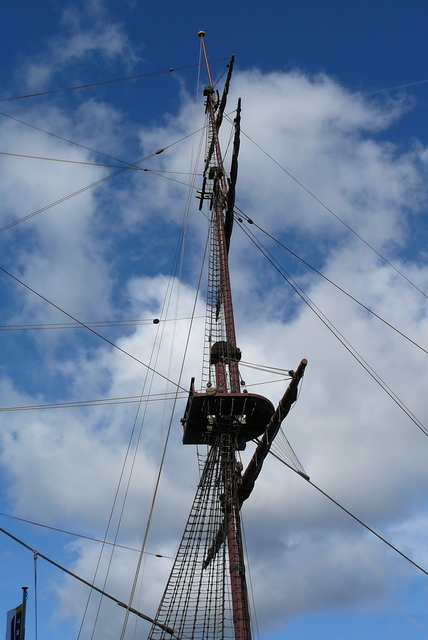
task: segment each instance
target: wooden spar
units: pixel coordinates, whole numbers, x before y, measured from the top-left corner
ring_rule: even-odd
[[[205,34],[202,30],[198,34],[200,38],[206,66],[209,85],[205,90],[207,100],[206,107],[210,123],[210,129],[214,146],[215,168],[213,195],[214,223],[216,228],[218,243],[218,252],[220,271],[220,283],[225,322],[226,341],[236,350],[236,338],[228,259],[228,246],[224,226],[224,209],[228,188],[219,139],[219,124],[216,114],[217,103],[207,54],[204,39]],[[235,393],[240,391],[240,377],[237,362],[232,360],[229,365],[230,390]],[[216,367],[217,388],[227,391],[226,376],[223,363],[219,362]]]
[[[272,443],[278,432],[282,422],[289,412],[292,405],[297,399],[297,391],[299,382],[303,376],[307,363],[307,359],[302,359],[290,383],[268,425],[242,477],[242,482],[239,489],[240,505],[248,498],[252,491],[256,480],[261,470],[264,461],[270,450]]]

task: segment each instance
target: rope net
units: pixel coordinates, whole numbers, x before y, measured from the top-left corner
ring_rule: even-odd
[[[224,541],[227,523],[232,516],[239,527],[238,487],[240,475],[239,463],[236,459],[236,440],[234,434],[222,433],[216,440],[206,455],[200,480],[192,507],[172,570],[155,619],[159,623],[174,630],[174,635],[153,625],[147,640],[160,640],[174,638],[206,640],[226,640],[235,638],[234,632],[227,542],[215,545],[220,536]]]

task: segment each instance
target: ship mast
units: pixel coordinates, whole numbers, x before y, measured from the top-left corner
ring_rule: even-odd
[[[214,257],[218,262],[218,286],[216,306],[217,314],[223,313],[225,335],[228,353],[220,349],[215,369],[216,375],[216,386],[219,391],[228,390],[226,371],[227,366],[229,370],[229,390],[233,392],[240,392],[240,378],[237,363],[237,348],[228,260],[228,252],[230,235],[226,238],[225,223],[226,215],[233,216],[228,198],[229,188],[226,177],[219,139],[219,130],[223,116],[229,84],[233,68],[233,56],[229,65],[229,71],[226,81],[223,99],[220,103],[215,90],[204,40],[205,33],[201,31],[197,34],[200,38],[209,83],[203,91],[206,98],[206,109],[208,116],[208,144],[206,162],[204,174],[204,188],[208,179],[211,183],[210,197],[213,214],[214,234],[216,241],[213,249]],[[238,116],[240,111],[240,104],[238,104]]]
[[[211,362],[215,367],[216,389],[220,392],[240,393],[240,378],[238,364],[240,353],[237,347],[228,259],[228,247],[229,243],[226,239],[225,224],[228,201],[228,186],[225,173],[219,138],[219,129],[225,104],[219,104],[215,91],[204,39],[205,33],[200,30],[199,35],[207,72],[208,86],[203,90],[206,97],[206,109],[209,120],[209,146],[207,154],[205,175],[212,179],[212,203],[214,230],[219,271],[219,281],[217,307],[217,316],[223,313],[224,319],[225,341],[219,341],[215,350],[211,347]],[[228,444],[222,447],[222,459],[221,463],[225,494],[224,502],[225,524],[229,561],[235,640],[251,640],[250,620],[241,531],[239,499],[237,492],[237,469],[235,453],[236,441],[230,439],[230,427],[222,440]],[[232,58],[224,93],[226,96],[233,66]],[[229,386],[227,378],[226,369],[228,369]],[[237,108],[239,117],[240,103]],[[228,214],[233,216],[233,210]]]
[[[183,420],[183,445],[207,445],[207,453],[202,465],[197,491],[179,548],[156,618],[158,624],[152,627],[148,640],[167,638],[166,626],[173,630],[172,637],[205,640],[251,640],[251,628],[242,539],[240,511],[243,503],[249,496],[280,426],[297,396],[297,388],[307,362],[302,360],[276,410],[268,399],[241,389],[241,379],[238,366],[242,351],[237,347],[228,259],[233,216],[238,160],[241,106],[239,100],[234,121],[235,131],[230,175],[225,172],[219,137],[233,66],[232,56],[221,100],[213,82],[204,39],[205,33],[200,30],[199,35],[209,83],[203,90],[207,119],[207,144],[202,186],[198,194],[201,210],[205,202],[209,203],[211,241],[208,280],[205,386],[201,391],[196,391],[193,377]],[[260,439],[249,465],[244,474],[236,453],[245,448],[247,441]]]

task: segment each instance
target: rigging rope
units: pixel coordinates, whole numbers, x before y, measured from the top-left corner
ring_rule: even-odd
[[[99,406],[140,403],[143,399],[146,402],[157,402],[174,400],[176,392],[169,392],[169,393],[141,395],[137,396],[132,396],[113,398],[108,398],[93,400],[73,401],[58,403],[53,403],[37,405],[32,405],[9,407],[1,407],[0,412],[28,411],[39,410],[62,409]],[[181,400],[187,397],[187,393],[178,396]]]
[[[296,178],[276,160],[253,139],[241,129],[242,134],[267,157],[282,171],[328,212],[344,226],[357,238],[379,257],[384,262],[421,294],[426,298],[428,298],[428,294],[423,291],[392,263],[366,240],[360,235],[356,231],[331,209],[324,203],[302,183]]]
[[[136,166],[128,165],[124,167],[120,165],[121,166],[104,163],[91,162],[87,161],[66,159],[60,158],[56,158],[41,156],[37,156],[26,154],[21,154],[1,151],[0,155],[17,158],[40,160],[53,162],[73,164],[87,166],[92,166],[112,168],[123,168],[127,170],[144,171],[146,169]]]
[[[96,181],[69,194],[39,209],[0,228],[1,233],[38,215],[56,206],[109,180],[125,172],[131,167],[136,167],[151,158],[162,153],[173,146],[200,132],[204,127],[200,129],[192,132],[156,151],[149,154],[133,163],[130,163],[116,171],[105,176]],[[181,184],[185,184],[180,181],[170,178],[161,174],[160,176],[171,181]],[[150,173],[156,174],[155,170],[150,170]]]
[[[223,545],[212,562],[203,570],[203,565],[213,541],[224,520],[224,509],[235,500],[227,475],[236,473],[236,462],[230,440],[230,436],[218,436],[217,442],[211,446],[205,458],[202,473],[191,510],[168,582],[156,616],[164,625],[171,626],[178,632],[205,640],[224,639],[234,638],[230,602],[231,596],[228,575],[227,545]],[[149,635],[149,640],[159,640],[165,637],[164,633],[153,627]]]
[[[202,66],[200,61],[199,64],[194,64],[176,67],[138,74],[107,80],[94,82],[87,84],[79,85],[70,87],[47,91],[23,95],[0,99],[0,103],[20,100],[25,99],[55,94],[63,92],[68,92],[81,89],[104,85],[139,79],[149,77],[166,74],[176,71],[193,68]],[[220,58],[211,62],[222,62],[230,58]]]
[[[155,175],[167,174],[182,175],[195,175],[202,176],[202,174],[190,174],[189,172],[152,169],[131,165],[124,166],[122,165],[115,165],[104,163],[60,158],[56,158],[41,156],[37,156],[26,154],[22,154],[0,151],[0,155],[16,158],[29,159],[71,164],[85,166],[98,167],[113,168],[145,172],[152,173]],[[177,180],[172,181],[182,184],[187,184]]]
[[[135,416],[121,470],[119,478],[104,537],[107,538],[111,526],[116,505],[118,501],[120,489],[125,476],[125,471],[129,456],[131,451],[131,447],[136,429],[138,418],[143,400],[143,396],[149,375],[149,370],[147,369]],[[145,407],[139,429],[127,481],[114,537],[114,543],[118,538],[131,481],[133,471],[138,450],[139,443],[147,409],[147,403],[145,403]],[[103,588],[104,590],[106,587],[112,563],[115,546],[112,546],[106,572],[104,577]],[[101,609],[102,599],[102,595],[99,600],[91,636],[93,638]],[[80,637],[92,594],[90,591],[87,601],[84,613],[81,622],[78,638]],[[99,554],[96,568],[94,574],[93,583],[98,573],[102,558],[104,548],[103,544]],[[151,364],[155,346],[155,340],[149,361]],[[140,559],[144,552],[140,549]],[[154,373],[149,384],[152,383]]]
[[[73,532],[49,525],[4,513],[0,511],[0,516],[1,516],[15,520],[29,524],[44,528],[75,537],[85,539],[99,543],[102,543],[106,545],[113,545],[119,548],[136,552],[140,551],[139,549],[125,545],[119,544],[117,542],[113,542],[74,532]],[[160,558],[174,559],[173,557],[161,554],[146,551],[145,554]]]
[[[322,312],[291,276],[290,276],[280,264],[251,232],[242,225],[240,225],[242,230],[281,276],[305,303],[324,325],[340,343],[370,376],[417,427],[428,437],[428,428],[416,417],[399,397],[392,390],[374,370],[352,345],[347,340],[327,317]]]
[[[307,477],[304,478],[308,483],[358,523],[375,536],[381,541],[420,571],[428,576],[428,570],[425,569],[396,547],[384,537],[379,534],[372,528],[333,498],[328,493],[324,491]],[[299,475],[302,475],[279,456],[270,449],[270,453],[283,464]]]
[[[0,116],[2,116],[32,129],[50,136],[82,149],[89,151],[96,154],[110,159],[128,166],[129,163],[110,155],[103,153],[81,144],[70,140],[57,134],[53,133],[29,123],[28,123],[6,113],[0,111]]]
[[[152,501],[138,560],[134,574],[134,578],[129,599],[129,605],[131,605],[135,596],[138,578],[140,580],[140,594],[141,592],[143,575],[141,570],[145,556],[145,548],[150,531],[153,511],[155,505],[169,439],[176,404],[179,394],[176,388],[173,406],[170,412],[169,423],[157,474],[154,483]],[[182,232],[178,240],[175,255],[173,261],[173,269],[168,281],[166,292],[160,314],[160,318],[167,317],[176,283],[180,283],[187,224],[190,204],[190,192],[185,210],[182,226]],[[129,473],[116,533],[116,540],[118,534],[128,494],[139,445],[148,405],[145,404]],[[162,342],[166,325],[157,323],[157,334],[153,343],[149,364],[156,368],[161,352]],[[153,370],[150,378],[147,370],[139,404],[136,414],[132,433],[134,433],[146,385],[149,387],[147,396],[149,399],[154,379]],[[129,611],[127,611],[122,625],[121,638],[123,638],[127,627],[129,616]],[[168,381],[172,364],[172,352],[174,348],[174,339],[170,346],[171,355],[168,373]],[[180,293],[179,285],[176,296],[176,306],[174,317],[178,316],[178,301]],[[94,634],[101,605],[100,599],[93,629]],[[111,555],[104,583],[105,588],[112,560]],[[189,336],[191,330],[192,320],[189,330]],[[192,178],[196,177],[195,171]],[[129,446],[132,438],[131,434]]]
[[[174,630],[158,622],[154,619],[142,613],[135,609],[129,607],[125,603],[86,580],[58,563],[49,557],[31,547],[22,540],[12,534],[3,528],[0,527],[0,531],[30,551],[43,559],[54,566],[87,586],[91,589],[103,595],[117,604],[127,609],[132,613],[159,627],[168,634],[171,635],[179,640],[186,637],[182,633],[179,637],[175,634]]]
[[[371,527],[332,497],[313,482],[306,476],[305,480],[318,491],[323,495],[386,545],[421,572],[428,576],[428,570],[425,569],[396,547],[384,537],[379,534]],[[6,530],[0,527],[0,531],[15,541],[43,559],[64,572],[93,589],[101,593],[121,606],[128,608],[126,604],[120,601],[110,594],[104,592],[100,589],[64,567],[47,556],[35,550],[23,541]],[[130,611],[149,621],[163,629],[163,625],[134,609],[129,608]],[[270,450],[270,454],[294,472],[301,475],[296,469],[291,466],[276,453]]]
[[[283,460],[287,461],[287,465],[303,477],[309,479],[309,477],[291,445],[282,428],[282,426],[279,430],[277,435],[271,446],[271,451],[276,451],[278,456]]]
[[[97,180],[92,183],[73,192],[31,213],[0,228],[0,233],[1,233],[22,223],[68,200],[87,191],[124,172],[127,168],[125,167],[115,172]]]
[[[362,93],[363,96],[369,96],[382,93],[386,93],[392,91],[396,91],[411,87],[412,87],[428,83],[428,79],[424,79],[426,80],[417,81],[396,86],[371,91]]]
[[[138,579],[140,575],[143,558],[143,554],[149,535],[156,503],[172,427],[176,405],[179,395],[177,386],[173,406],[170,412],[168,426],[158,470],[154,484],[152,497],[144,537],[141,548],[141,553],[135,569],[133,582],[129,598],[129,604],[132,604],[136,591]],[[173,316],[177,317],[178,311],[178,304],[181,288],[181,281],[188,219],[191,200],[191,194],[194,188],[194,184],[190,184],[189,190],[182,223],[182,232],[180,236],[174,258],[174,268],[169,280],[163,308],[160,314],[161,318],[168,313],[169,308],[172,303],[172,297],[174,286],[178,281],[175,312]],[[184,347],[179,376],[179,385],[181,382],[186,358],[198,300],[202,271],[202,267],[195,293],[191,318]],[[127,611],[123,624],[121,634],[121,640],[125,637],[129,614]],[[156,366],[161,350],[161,344],[159,340],[157,355],[154,365]],[[172,365],[172,350],[174,346],[174,338],[171,347],[171,354],[168,374]],[[196,161],[198,163],[202,147],[200,143]],[[193,183],[196,178],[196,171],[192,171]],[[166,327],[163,324],[161,335]]]
[[[392,548],[400,553],[400,555],[401,555],[407,559],[408,559],[407,557],[396,549],[389,543],[379,536],[377,536]],[[148,376],[148,371],[151,371],[152,373],[152,378],[155,373],[157,373],[154,368],[149,367],[151,366],[145,365],[143,365],[147,367],[148,370],[147,373]],[[86,325],[83,323],[79,323],[78,327],[79,326],[83,328],[88,328],[88,325]],[[128,166],[130,167],[125,167],[122,169],[134,168],[138,168],[140,167],[136,167]],[[165,380],[170,382],[169,378],[162,376]],[[372,533],[375,533],[375,535],[379,535],[374,532],[374,531],[367,527]],[[328,495],[323,492],[317,487],[314,488],[316,488],[320,491],[325,495]],[[417,565],[411,561],[410,562],[419,568],[421,568]],[[360,520],[359,520],[353,516],[351,517],[353,517],[359,522],[362,524]],[[167,629],[167,633],[171,633],[170,629]],[[102,180],[107,179],[113,176],[109,176],[105,178]],[[122,603],[120,603],[122,607],[123,606],[127,606]],[[68,88],[70,89],[64,89],[66,90],[70,90],[73,88]],[[132,609],[130,609],[127,607],[129,611],[132,611]],[[100,335],[95,332],[92,333],[95,333],[96,335]],[[328,496],[327,497],[332,500],[333,499]],[[136,573],[136,577],[138,574],[138,570]],[[73,87],[76,88],[83,88],[81,87]],[[55,307],[59,309],[60,308],[55,306],[57,305],[54,305]],[[109,343],[114,345],[112,346],[117,346],[112,343]],[[2,269],[5,273],[7,273],[6,271]],[[21,96],[24,97],[30,97],[28,96]],[[1,230],[0,231],[7,229],[5,228]],[[387,264],[390,264],[387,260],[385,261],[389,263]],[[397,272],[401,274],[399,275],[402,275],[399,271]],[[38,295],[40,295],[36,293],[38,292],[33,292],[35,293]],[[337,505],[339,503],[337,503],[333,500]],[[124,633],[124,631],[123,630],[122,637]],[[347,226],[344,222],[343,225],[344,223],[346,227]],[[371,245],[367,245],[371,248],[373,248],[369,246]],[[48,303],[49,301],[45,299]],[[180,382],[181,380],[181,375],[180,377]],[[177,385],[177,389],[178,387],[180,385]],[[92,86],[90,85],[85,85],[88,86]],[[53,205],[48,205],[51,206],[55,206]],[[358,234],[354,234],[357,235],[359,238]],[[99,336],[102,337],[104,340],[103,336]],[[144,553],[142,550],[141,553]],[[425,570],[424,573],[427,573]],[[104,83],[100,83],[98,84],[102,84]],[[85,188],[89,188],[91,187],[87,187]],[[75,193],[79,193],[81,192],[77,192]],[[410,282],[409,280],[410,284],[413,284]],[[313,484],[310,482],[309,480],[310,484]],[[17,280],[16,278],[13,279]],[[32,291],[34,290],[29,289]],[[17,221],[16,225],[18,223]],[[351,298],[353,297],[351,296],[350,296]],[[133,599],[129,600],[132,601],[132,600]],[[120,80],[115,80],[118,81]],[[113,82],[115,81],[110,81]],[[113,174],[116,175],[118,174]],[[74,195],[76,194],[71,194]],[[364,243],[367,244],[369,243]],[[377,253],[376,250],[375,252]],[[394,265],[389,265],[392,266]],[[12,274],[7,274],[10,275]],[[60,310],[62,311],[61,308]],[[121,350],[123,351],[122,348]],[[131,354],[126,354],[129,355]],[[344,510],[346,511],[345,508]],[[97,182],[96,184],[98,184]],[[310,193],[309,191],[308,193]],[[70,195],[69,197],[71,197]],[[315,197],[314,195],[313,197]],[[60,202],[59,200],[58,202]],[[43,210],[45,210],[44,208]],[[332,211],[331,213],[333,213]],[[335,215],[334,213],[333,215]],[[26,217],[25,219],[27,219]],[[341,222],[343,222],[342,220]],[[7,228],[9,228],[8,226]],[[354,231],[353,233],[355,233]],[[380,255],[379,253],[378,255]],[[322,275],[321,273],[320,275]],[[23,284],[22,282],[21,284]],[[334,284],[333,282],[332,284]],[[24,286],[26,286],[25,284]],[[335,284],[334,286],[336,286]],[[29,288],[28,286],[27,288]],[[423,293],[422,291],[421,293]],[[356,302],[358,302],[357,300]],[[51,302],[50,304],[52,304]],[[363,304],[362,306],[364,306]],[[67,313],[66,315],[68,315]],[[374,315],[376,315],[375,313]],[[70,315],[69,317],[71,317]],[[378,317],[377,315],[376,317]],[[386,324],[388,324],[387,322]],[[389,326],[391,326],[390,324]],[[392,328],[394,328],[393,326]],[[406,337],[405,335],[404,337]],[[135,357],[134,359],[136,359]],[[142,364],[144,364],[143,362]],[[315,486],[314,484],[313,486]],[[347,513],[349,513],[348,511]],[[352,515],[351,513],[350,515]],[[365,524],[364,526],[366,526]],[[352,229],[351,230],[352,232]],[[406,279],[407,281],[407,278]],[[19,280],[18,281],[19,283]]]
[[[182,317],[178,318],[163,318],[127,320],[95,321],[83,321],[83,325],[91,327],[112,327],[135,326],[142,326],[152,324],[157,324],[161,322],[174,322],[191,319],[191,317]],[[39,324],[20,324],[0,325],[0,331],[19,331],[42,330],[76,329],[83,329],[82,325],[77,323],[43,323]],[[206,316],[196,316],[192,319],[200,319]]]
[[[113,347],[153,372],[160,377],[168,381],[175,387],[184,391],[186,391],[186,389],[168,378],[131,354],[89,326],[79,320],[51,301],[5,269],[0,266],[0,271],[11,278],[31,292],[68,317],[76,323],[80,325]]]
[[[310,264],[289,248],[254,222],[254,220],[247,217],[240,209],[236,207],[241,214],[245,217],[247,222],[253,225],[268,237],[294,257],[346,296],[398,334],[425,353],[428,354],[428,350],[423,347],[368,307],[321,272]],[[242,220],[238,218],[238,222],[242,222]]]

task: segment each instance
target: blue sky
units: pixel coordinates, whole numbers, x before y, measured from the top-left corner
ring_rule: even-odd
[[[198,86],[199,30],[204,29],[214,77],[220,76],[231,53],[237,58],[228,109],[232,115],[238,95],[243,98],[242,137],[237,206],[260,226],[417,344],[411,344],[259,232],[258,237],[335,327],[418,420],[420,429],[382,390],[257,251],[236,225],[230,253],[238,338],[246,362],[291,369],[304,357],[310,360],[300,397],[284,428],[312,481],[428,571],[426,469],[428,442],[421,426],[428,424],[426,386],[428,335],[427,298],[379,257],[380,253],[424,293],[428,293],[427,236],[428,88],[425,4],[421,2],[227,3],[139,3],[134,1],[46,2],[19,0],[3,11],[0,80],[0,152],[75,161],[67,163],[1,154],[0,266],[82,322],[141,320],[140,325],[99,327],[95,330],[174,382],[178,380],[203,251],[206,223],[187,184],[201,134],[185,137],[203,125],[202,74]],[[340,511],[296,475],[271,458],[243,512],[260,638],[268,640],[287,638],[415,639],[427,637],[427,577]],[[101,548],[97,543],[9,518],[15,517],[102,539],[111,513],[110,541],[116,528],[121,545],[140,548],[172,403],[151,402],[136,415],[136,403],[0,412],[0,526],[51,558],[91,580]],[[156,375],[151,379],[142,365],[84,329],[22,330],[22,325],[72,322],[57,309],[2,272],[0,276],[0,408],[126,397],[174,392],[175,386]],[[35,637],[35,594],[40,638],[77,638],[87,597],[86,589],[4,535],[0,539],[0,612],[18,605],[23,585],[29,586],[27,640]],[[195,453],[179,442],[184,399],[176,407],[172,433],[147,550],[167,557],[146,556],[137,607],[153,616],[198,482]],[[137,552],[119,548],[108,571],[108,553],[102,555],[97,581],[126,601],[136,565]],[[185,389],[193,375],[200,385],[204,300],[200,296],[181,383]],[[158,173],[126,171],[9,229],[2,228],[107,176],[115,167],[150,156],[164,146],[168,150],[140,165]],[[248,386],[276,402],[283,393],[284,381],[252,369],[241,369]],[[104,602],[93,638],[117,637],[124,618]],[[9,98],[139,74],[151,74],[135,80],[19,100]],[[173,261],[189,198],[188,223],[181,273]],[[82,634],[90,637],[96,603],[91,599]],[[113,513],[112,504],[123,464],[128,491],[121,484]],[[162,316],[169,320],[154,326],[151,319]],[[142,431],[138,448],[133,425]],[[136,465],[125,456],[129,445]]]

